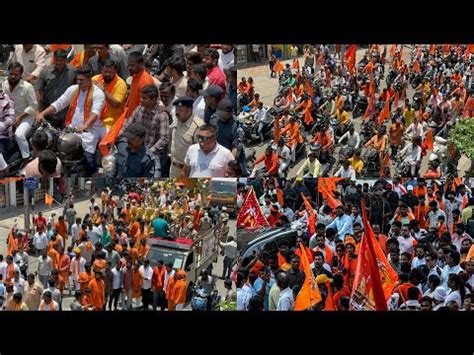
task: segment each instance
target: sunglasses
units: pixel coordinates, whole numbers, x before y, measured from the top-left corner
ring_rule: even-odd
[[[214,136],[210,136],[208,137],[200,135],[197,135],[197,138],[199,142],[205,142],[212,138],[214,138]]]

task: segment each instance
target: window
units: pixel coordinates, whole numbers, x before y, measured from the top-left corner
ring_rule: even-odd
[[[185,269],[183,269],[187,272],[190,272],[191,270],[191,265],[193,264],[194,254],[192,251],[188,256],[186,260]]]

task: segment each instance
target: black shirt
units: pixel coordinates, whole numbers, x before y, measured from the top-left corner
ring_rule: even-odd
[[[303,284],[305,278],[305,274],[299,270],[295,272],[292,268],[287,271],[287,275],[289,280],[289,287],[292,289],[295,296],[297,295]]]

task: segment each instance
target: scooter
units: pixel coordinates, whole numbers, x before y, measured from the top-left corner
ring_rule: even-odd
[[[213,311],[217,310],[217,305],[220,303],[221,297],[216,289],[210,292],[207,291],[203,288],[198,288],[194,287],[191,300],[191,307],[193,311]]]

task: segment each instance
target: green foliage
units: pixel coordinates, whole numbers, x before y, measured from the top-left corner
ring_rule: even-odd
[[[219,303],[218,307],[220,311],[236,311],[237,309],[236,302],[231,302],[221,301],[223,302]]]
[[[470,159],[474,159],[474,118],[467,118],[457,123],[455,127],[451,131],[449,137],[459,151],[465,155]]]

